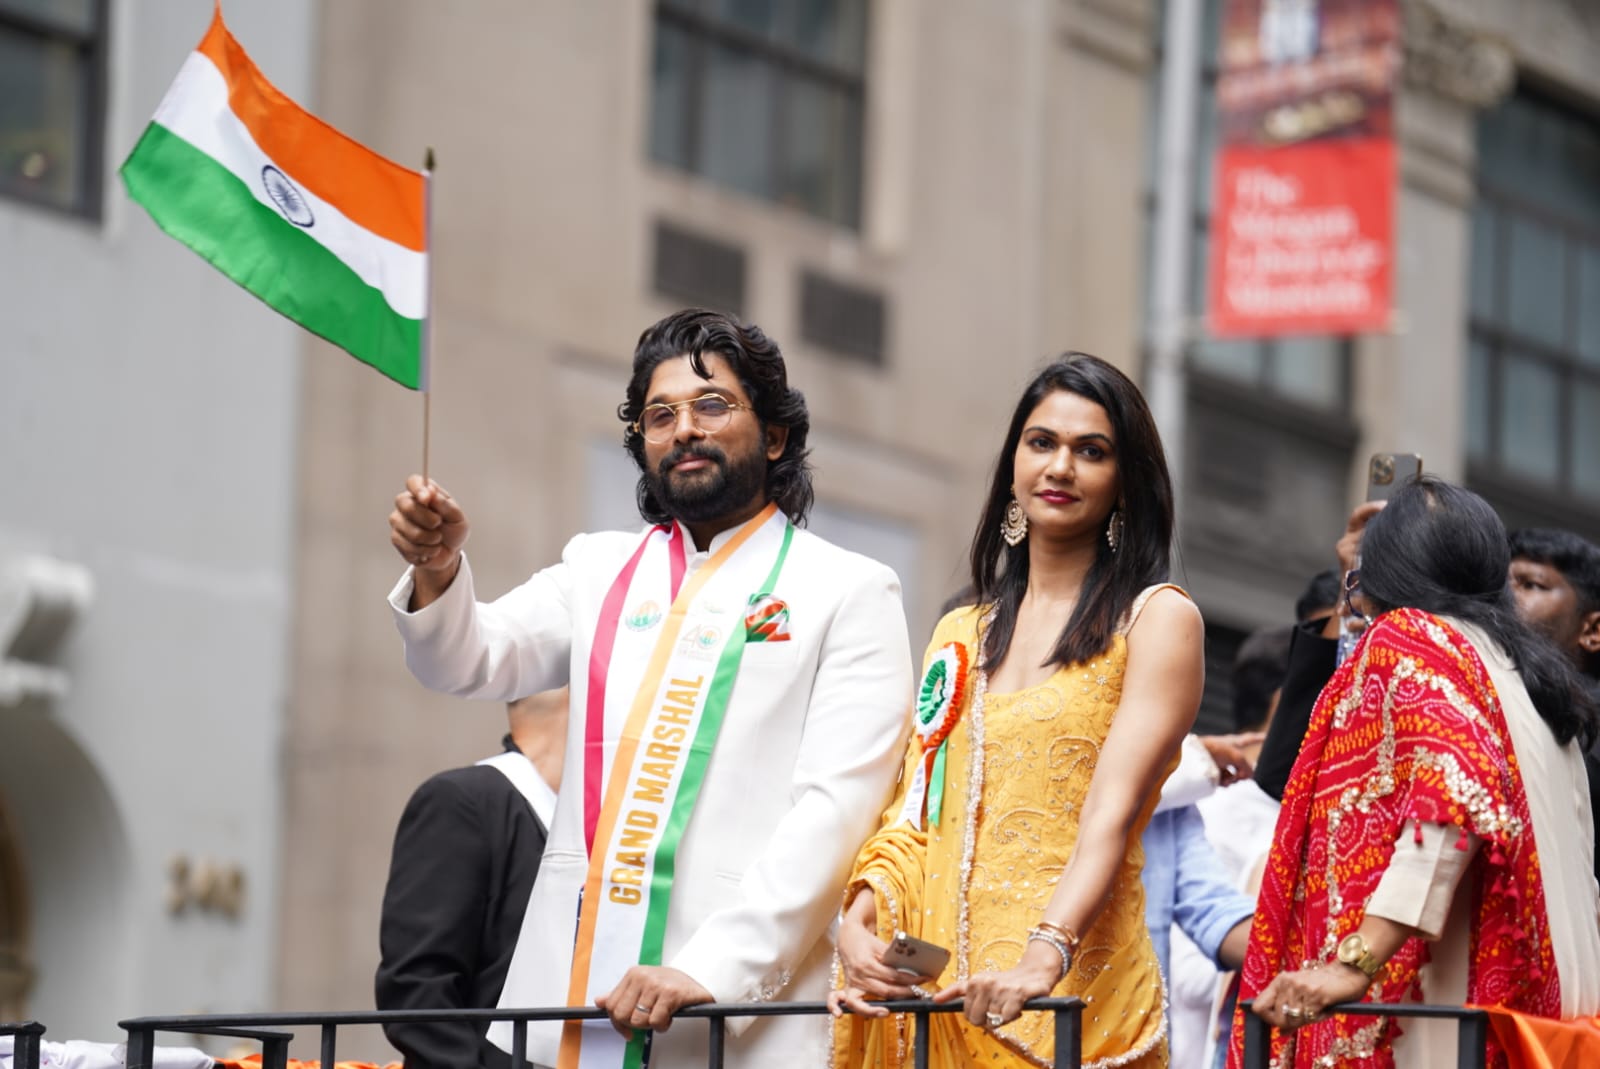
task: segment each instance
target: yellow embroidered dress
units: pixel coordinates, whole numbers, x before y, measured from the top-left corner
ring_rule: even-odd
[[[1029,929],[1040,920],[1076,840],[1077,819],[1120,698],[1128,647],[1120,633],[1100,657],[1058,670],[1042,684],[1007,695],[987,693],[975,667],[960,718],[949,735],[940,823],[920,830],[899,819],[907,788],[921,759],[921,741],[914,734],[899,788],[880,830],[864,845],[855,865],[846,902],[865,884],[876,892],[878,934],[887,941],[896,928],[954,951],[944,973],[927,994],[979,971],[1008,969],[1018,963]],[[1141,810],[1106,907],[1082,939],[1071,970],[1051,994],[1083,997],[1083,1067],[1167,1066],[1163,982],[1144,920],[1141,835],[1157,800],[1154,794]],[[930,1016],[930,1066],[1049,1066],[1054,1050],[1053,1014],[1028,1012],[997,1030],[980,1029],[951,1013]],[[845,1015],[835,1025],[835,1066],[839,1069],[887,1069],[910,1065],[915,1021],[909,1015],[870,1019]],[[936,629],[926,659],[950,642],[964,643],[975,666],[981,612],[963,608],[945,617]]]

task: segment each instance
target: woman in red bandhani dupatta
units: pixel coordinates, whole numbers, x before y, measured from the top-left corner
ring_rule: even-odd
[[[1276,1030],[1271,1047],[1275,1068],[1455,1066],[1455,1022],[1323,1014],[1326,1007],[1344,1001],[1493,1005],[1540,1017],[1568,1019],[1600,1013],[1600,900],[1592,870],[1593,831],[1580,748],[1594,730],[1595,713],[1569,661],[1517,620],[1506,580],[1510,557],[1503,526],[1486,502],[1463,489],[1427,476],[1404,487],[1366,529],[1358,579],[1361,593],[1378,616],[1322,692],[1286,790],[1241,977],[1241,993]],[[1242,1064],[1243,1011],[1235,1018],[1229,1068]],[[1490,1040],[1488,1065],[1507,1066],[1506,1052]]]

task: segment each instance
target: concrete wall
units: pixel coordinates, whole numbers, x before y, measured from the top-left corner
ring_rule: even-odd
[[[28,1007],[59,1038],[116,1039],[115,1021],[130,1014],[265,1007],[275,961],[282,709],[285,704],[300,353],[296,331],[160,231],[124,194],[113,176],[212,14],[209,0],[112,4],[105,222],[96,225],[0,200],[0,447],[8,486],[0,512],[0,568],[24,554],[42,554],[85,567],[95,594],[54,657],[71,682],[65,697],[0,710],[0,788],[19,828],[34,922],[32,951],[39,974]],[[229,4],[233,30],[285,90],[304,95],[311,72],[312,0],[275,0],[274,4]],[[176,854],[240,868],[246,882],[241,916],[167,911],[168,863]]]

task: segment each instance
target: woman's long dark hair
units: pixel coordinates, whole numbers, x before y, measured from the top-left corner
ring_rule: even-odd
[[[1015,455],[1029,416],[1052,393],[1065,390],[1104,407],[1112,428],[1125,528],[1115,554],[1102,536],[1071,617],[1067,620],[1046,663],[1064,665],[1085,661],[1103,652],[1142,589],[1168,579],[1174,522],[1173,492],[1163,449],[1155,423],[1141,392],[1121,371],[1095,356],[1068,351],[1036,375],[1019,399],[996,461],[987,499],[974,536],[970,554],[973,585],[979,605],[993,606],[994,616],[983,641],[982,661],[988,668],[1002,663],[1009,649],[1029,574],[1028,543],[1008,547],[1001,534],[1001,523],[1012,496]]]
[[[1579,737],[1587,747],[1595,736],[1596,712],[1576,668],[1552,642],[1529,627],[1518,617],[1508,582],[1510,551],[1506,530],[1492,507],[1474,492],[1426,474],[1407,483],[1369,523],[1362,537],[1359,588],[1383,611],[1407,606],[1476,624],[1501,645],[1513,661],[1538,712],[1561,745]]]

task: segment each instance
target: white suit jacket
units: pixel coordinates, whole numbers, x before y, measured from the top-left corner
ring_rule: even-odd
[[[720,1002],[822,999],[831,984],[832,942],[824,937],[840,906],[843,885],[858,848],[875,828],[894,783],[910,723],[912,668],[898,580],[890,568],[797,530],[774,594],[789,604],[791,641],[747,645],[701,794],[680,846],[662,961],[692,976]],[[503,1008],[566,1005],[580,891],[588,866],[582,821],[583,682],[601,601],[642,534],[611,532],[576,536],[555,564],[492,603],[478,603],[466,560],[444,596],[415,614],[406,611],[413,587],[409,571],[389,596],[411,672],[428,687],[459,696],[507,701],[574,681],[573,703],[556,815],[502,996]],[[770,1017],[729,1022],[728,1065],[825,1064],[829,1032],[826,1017]],[[657,1069],[705,1065],[706,1025],[685,1020],[657,1037],[650,1064]],[[530,1025],[528,1055],[536,1063],[555,1065],[560,1025]],[[490,1038],[509,1051],[510,1027],[497,1025]],[[705,562],[710,551],[690,554],[688,575]],[[608,755],[618,727],[607,725]],[[732,533],[713,539],[711,552]]]

